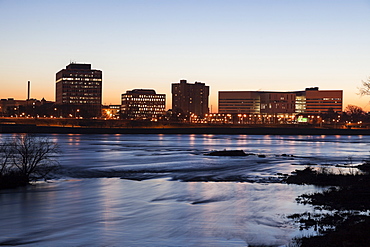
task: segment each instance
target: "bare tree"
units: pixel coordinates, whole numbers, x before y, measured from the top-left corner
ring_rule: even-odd
[[[0,144],[0,177],[4,176],[3,175],[8,173],[10,168],[10,164],[9,163],[11,155],[9,143],[5,142],[1,143]]]
[[[350,121],[354,122],[363,121],[367,121],[367,115],[365,111],[360,107],[353,105],[349,105],[345,108],[344,112],[343,117]]]
[[[352,105],[349,104],[345,109],[345,111],[348,115],[353,116],[360,116],[365,114],[365,113],[362,108],[358,106]]]
[[[363,96],[368,95],[370,95],[370,77],[368,78],[366,79],[368,80],[363,80],[362,83],[362,87],[357,88],[359,89],[359,95]]]
[[[59,163],[58,163],[56,154],[58,154],[59,150],[57,144],[44,137],[39,137],[27,134],[23,134],[15,137],[9,143],[9,148],[7,151],[10,156],[8,160],[16,171],[25,179],[28,181],[39,179],[46,179],[48,174],[58,168]]]

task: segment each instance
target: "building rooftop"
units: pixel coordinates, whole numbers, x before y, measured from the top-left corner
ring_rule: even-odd
[[[67,68],[65,69],[72,70],[91,70],[91,64],[83,64],[71,63],[65,67]]]
[[[126,94],[156,94],[156,91],[152,89],[132,89],[134,90],[130,90],[126,91]]]

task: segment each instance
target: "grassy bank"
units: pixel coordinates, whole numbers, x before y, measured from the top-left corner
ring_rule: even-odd
[[[15,172],[10,172],[10,173],[0,176],[0,189],[7,189],[20,187],[29,185],[29,181],[28,178],[19,173]]]
[[[370,176],[367,171],[355,173],[340,174],[336,174],[326,169],[316,170],[310,167],[308,167],[303,170],[296,170],[293,175],[289,176],[286,180],[287,183],[298,184],[311,184],[321,186],[328,186],[329,188],[323,192],[311,194],[303,194],[297,198],[297,202],[305,204],[310,204],[319,210],[325,210],[324,213],[310,214],[312,213],[295,214],[288,217],[300,223],[302,229],[315,229],[319,234],[318,236],[306,237],[296,240],[302,247],[309,246],[324,246],[328,247],[335,246],[370,246],[370,218],[367,211],[370,210]],[[361,168],[368,168],[368,163]]]

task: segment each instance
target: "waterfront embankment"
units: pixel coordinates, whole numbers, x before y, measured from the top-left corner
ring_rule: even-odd
[[[221,126],[214,127],[210,126],[198,127],[191,126],[175,127],[168,126],[160,127],[114,127],[110,128],[102,127],[73,127],[51,126],[41,126],[30,124],[0,124],[0,133],[47,133],[70,134],[231,134],[254,135],[370,135],[370,129],[348,129],[326,128],[317,128],[305,126],[296,126],[296,125],[277,127],[253,127],[249,126],[245,127],[238,127],[230,125]]]

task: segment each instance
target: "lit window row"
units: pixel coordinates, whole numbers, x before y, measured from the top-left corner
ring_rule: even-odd
[[[63,86],[63,88],[76,88],[91,89],[98,89],[101,87],[97,86],[86,86],[75,85],[71,86],[67,87],[68,86]]]
[[[63,100],[62,102],[66,104],[95,104],[100,105],[101,103],[102,102],[96,101],[89,101],[73,100]]]
[[[90,74],[87,74],[85,71],[82,75],[82,73],[74,74],[70,73],[69,76],[72,77],[88,77],[101,76],[101,73],[98,73],[90,72]],[[69,75],[65,75],[63,76],[67,76]]]
[[[66,98],[73,99],[78,99],[76,100],[80,99],[82,100],[87,99],[91,99],[98,100],[101,98],[99,97],[93,97],[93,95],[86,95],[84,96],[80,96],[72,97],[74,96],[67,97],[63,97],[63,99],[68,99]]]
[[[165,99],[163,98],[129,98],[123,97],[122,100],[131,101],[140,101],[144,102],[153,101],[165,101]]]
[[[63,84],[76,85],[101,85],[101,83],[97,82],[85,82],[72,80],[71,82],[63,80]]]

